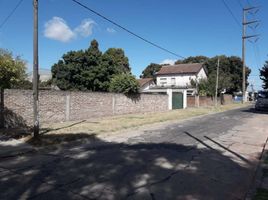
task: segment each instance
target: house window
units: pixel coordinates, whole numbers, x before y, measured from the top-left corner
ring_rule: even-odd
[[[160,78],[160,80],[167,80],[167,78]]]
[[[167,84],[167,82],[160,82],[160,86],[161,85],[163,86]]]
[[[171,85],[175,85],[176,81],[175,82],[175,78],[171,78]]]

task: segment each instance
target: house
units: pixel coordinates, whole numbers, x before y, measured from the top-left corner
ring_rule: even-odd
[[[207,77],[207,72],[203,64],[201,63],[191,63],[189,64],[181,64],[175,65],[163,66],[157,74],[156,73],[157,79],[157,86],[166,87],[176,87],[187,88],[191,88],[196,87],[191,85],[191,80],[195,80],[206,79]]]
[[[163,66],[160,70],[156,75],[156,85],[149,87],[146,92],[157,93],[165,93],[169,95],[169,109],[178,109],[187,107],[187,95],[194,95],[196,92],[196,86],[191,84],[191,80],[197,81],[201,79],[207,79],[207,71],[202,63],[191,63],[189,64],[183,64]]]
[[[52,77],[51,70],[47,69],[39,69],[39,80],[42,82],[50,80]],[[27,79],[32,82],[33,78],[33,72],[29,72],[28,75]]]
[[[137,80],[140,86],[140,91],[144,93],[145,92],[147,92],[150,88],[155,86],[156,85],[153,79],[154,78],[142,78],[144,79],[139,79]]]

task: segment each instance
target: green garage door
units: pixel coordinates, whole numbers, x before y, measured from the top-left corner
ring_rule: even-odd
[[[173,92],[172,95],[172,109],[182,109],[183,107],[183,94],[179,92]]]

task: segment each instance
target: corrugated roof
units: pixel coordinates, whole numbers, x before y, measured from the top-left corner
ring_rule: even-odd
[[[203,64],[201,63],[192,63],[188,64],[183,64],[173,65],[163,66],[157,74],[158,75],[176,74],[195,74],[199,72],[203,66]]]

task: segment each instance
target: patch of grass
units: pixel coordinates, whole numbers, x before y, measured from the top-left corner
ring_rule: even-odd
[[[268,198],[268,190],[267,189],[259,188],[258,188],[256,193],[253,199],[254,200],[267,200]]]
[[[163,123],[169,121],[179,121],[191,118],[195,116],[199,116],[233,109],[245,106],[247,106],[242,104],[232,104],[216,107],[218,108],[212,107],[188,108],[186,109],[174,110],[165,112],[151,113],[137,114],[133,114],[118,116],[107,117],[96,119],[79,121],[73,122],[69,122],[50,124],[46,124],[42,126],[44,136],[48,137],[49,135],[53,135],[55,140],[59,142],[63,141],[58,138],[63,134],[69,141],[73,139],[78,139],[74,135],[83,133],[83,135],[87,134],[90,135],[94,134],[98,135],[107,133],[111,134],[111,133],[131,128],[136,128],[144,125],[148,125],[162,122]],[[73,137],[66,137],[69,133]],[[48,141],[44,143],[49,143]]]
[[[156,123],[168,121],[177,121],[191,118],[192,117],[197,116],[224,111],[240,107],[243,105],[241,104],[231,104],[233,105],[220,106],[217,108],[212,107],[200,108],[190,108],[182,110],[174,110],[165,112],[137,114],[124,115],[120,116],[115,116],[97,119],[94,119],[94,124],[90,120],[86,121],[82,121],[81,123],[69,122],[60,123],[54,124],[48,124],[43,127],[44,128],[51,130],[49,133],[55,133],[59,134],[68,132],[71,133],[75,133],[86,132],[90,134],[93,132],[97,134],[107,132],[111,132],[118,131],[123,129],[139,127],[139,126]]]

